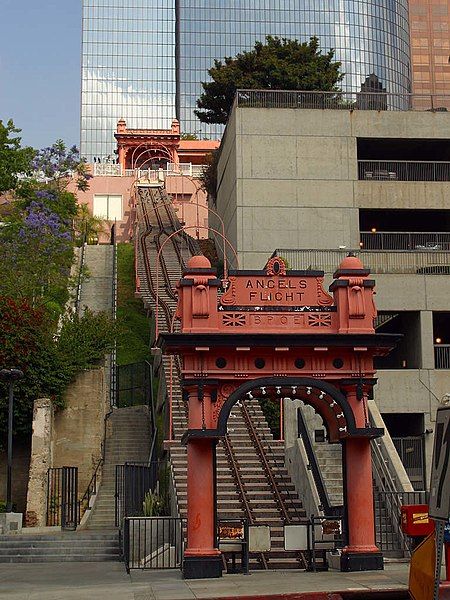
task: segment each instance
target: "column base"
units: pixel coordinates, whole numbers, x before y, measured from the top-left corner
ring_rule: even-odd
[[[359,553],[355,552],[343,552],[341,556],[340,568],[341,572],[371,571],[372,570],[384,570],[383,556],[381,552],[363,552]]]
[[[218,578],[222,577],[222,558],[220,554],[216,555],[210,556],[185,556],[183,562],[183,577],[186,579],[195,579]]]

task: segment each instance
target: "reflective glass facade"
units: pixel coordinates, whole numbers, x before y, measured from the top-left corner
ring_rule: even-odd
[[[114,146],[113,132],[118,119],[124,117],[129,128],[168,128],[175,113],[180,118],[182,131],[203,136],[219,136],[223,128],[201,124],[193,113],[195,102],[202,90],[200,81],[207,79],[207,70],[216,58],[235,55],[239,51],[252,48],[256,40],[262,40],[269,34],[306,40],[317,34],[324,52],[333,47],[346,75],[343,85],[344,90],[359,91],[368,77],[372,76],[369,83],[378,82],[379,88],[393,93],[410,91],[410,68],[407,0],[158,0],[83,0],[82,101],[81,148],[83,156],[104,156],[112,153]]]
[[[113,135],[119,118],[125,118],[128,128],[168,128],[175,114],[175,10],[173,0],[159,0],[155,2],[147,0],[83,0],[82,49],[81,134],[81,154],[92,161],[94,156],[104,160],[109,156],[114,157],[115,141]]]
[[[182,131],[212,135],[222,130],[200,123],[193,114],[196,100],[202,89],[199,82],[205,79],[206,72],[215,59],[234,55],[241,50],[252,48],[256,40],[263,40],[267,34],[307,41],[313,35],[317,36],[324,52],[334,47],[336,59],[342,61],[342,69],[346,74],[342,87],[347,91],[358,91],[369,75],[375,74],[381,84],[381,88],[393,93],[410,91],[410,70],[408,16],[408,0],[180,0],[180,94]]]

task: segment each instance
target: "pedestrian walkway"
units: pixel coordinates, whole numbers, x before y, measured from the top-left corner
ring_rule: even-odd
[[[324,600],[328,596],[329,600],[370,599],[374,590],[384,591],[386,595],[377,595],[372,597],[399,600],[407,598],[408,564],[387,564],[385,571],[346,573],[331,571],[323,573],[307,573],[299,571],[284,571],[254,572],[249,575],[227,575],[220,579],[208,580],[183,580],[179,571],[132,571],[129,576],[121,563],[67,563],[58,568],[53,564],[16,564],[0,565],[0,600],[116,600],[171,600],[251,598],[277,598],[285,600]],[[329,596],[319,592],[342,592],[341,596]]]

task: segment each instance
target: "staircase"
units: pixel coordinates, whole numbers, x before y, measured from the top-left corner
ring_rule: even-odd
[[[228,438],[233,450],[245,491],[245,496],[251,511],[254,525],[270,525],[271,550],[263,554],[268,567],[272,569],[300,568],[304,566],[298,552],[288,552],[284,550],[284,526],[277,503],[270,485],[261,467],[261,462],[251,440],[239,406],[235,405],[231,412],[228,423]],[[290,516],[291,524],[300,523],[305,519],[305,514],[286,469],[284,465],[284,443],[274,441],[257,399],[246,402],[265,450],[267,458]],[[217,516],[218,520],[230,521],[247,517],[239,493],[239,489],[233,478],[223,441],[217,446],[217,499],[218,503]],[[179,513],[182,518],[187,518],[187,458],[185,446],[172,445],[170,454]],[[186,426],[183,412],[174,411],[174,429],[184,433]],[[252,569],[262,569],[261,557],[258,553],[250,556],[250,565]]]
[[[29,533],[18,535],[1,536],[0,553],[0,563],[33,563],[56,562],[90,562],[117,561],[120,557],[119,542],[117,532],[58,532],[49,534],[35,534]]]
[[[150,450],[150,424],[148,408],[144,406],[131,407],[114,409],[108,421],[107,434],[105,444],[105,457],[100,488],[90,516],[87,522],[87,530],[111,530],[115,528],[115,466],[127,462],[147,462]]]
[[[86,276],[82,282],[80,300],[80,309],[81,311],[86,307],[95,312],[104,311],[110,311],[112,306],[112,288],[113,266],[113,245],[86,245],[85,250],[85,260],[84,264],[86,272]]]

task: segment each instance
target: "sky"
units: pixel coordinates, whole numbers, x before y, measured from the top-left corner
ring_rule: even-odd
[[[62,139],[66,144],[79,146],[80,96],[81,0],[0,0],[2,24],[0,39],[0,119],[4,122],[12,118],[16,126],[22,129],[22,143],[37,148],[49,146],[58,139]]]

